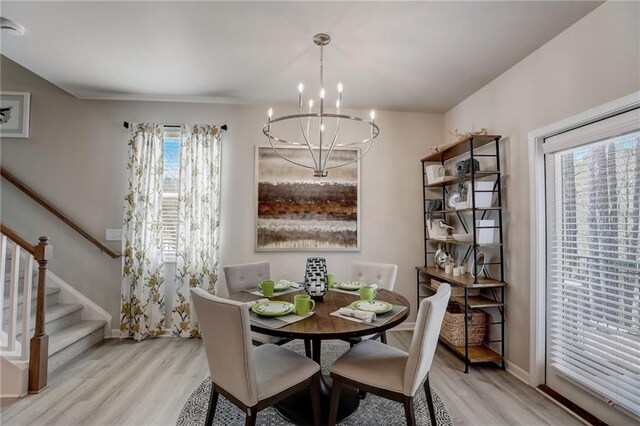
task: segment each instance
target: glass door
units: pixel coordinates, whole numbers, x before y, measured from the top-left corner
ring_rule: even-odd
[[[545,140],[546,193],[547,203],[546,358],[546,385],[579,406],[607,423],[614,425],[637,424],[640,420],[640,128],[637,110]]]

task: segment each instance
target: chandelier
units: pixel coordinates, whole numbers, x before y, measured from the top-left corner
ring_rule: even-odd
[[[379,136],[379,128],[375,121],[375,112],[371,110],[369,120],[341,113],[343,88],[342,82],[337,84],[337,99],[335,103],[335,109],[331,108],[334,112],[327,112],[326,101],[327,93],[324,86],[323,65],[323,48],[330,43],[330,36],[321,32],[313,37],[314,43],[320,47],[320,87],[318,103],[320,109],[313,111],[314,101],[312,97],[308,102],[308,112],[303,112],[303,98],[304,86],[301,82],[298,86],[298,114],[277,117],[273,118],[273,109],[269,108],[267,121],[263,128],[263,133],[268,139],[271,147],[277,155],[289,162],[302,167],[312,169],[314,177],[326,177],[330,169],[341,167],[359,160],[368,152],[374,139]],[[341,120],[348,120],[362,127],[363,136],[369,133],[367,138],[348,141],[338,141]],[[281,123],[287,121],[298,121],[294,125],[299,126],[300,134],[298,140],[291,140],[275,136],[272,128],[277,123]],[[283,144],[307,147],[310,155],[309,163],[305,164],[287,157],[284,151],[284,145],[277,146],[276,144]],[[361,147],[355,159],[339,162],[329,163],[335,148]],[[316,132],[317,127],[317,138],[311,138],[310,130]]]

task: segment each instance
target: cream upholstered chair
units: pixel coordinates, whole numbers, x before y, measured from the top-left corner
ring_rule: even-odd
[[[315,426],[320,426],[320,397],[319,393],[320,369],[318,364],[303,356],[282,347],[267,344],[254,348],[251,344],[248,306],[242,303],[214,296],[199,288],[192,288],[191,292],[203,339],[211,376],[212,390],[205,425],[210,426],[213,422],[219,393],[247,413],[245,425],[255,425],[257,413],[281,400],[310,386]]]
[[[351,280],[365,282],[369,284],[377,284],[379,288],[380,288],[392,291],[394,290],[398,266],[394,264],[377,263],[358,261],[351,261]]]
[[[377,263],[358,261],[351,261],[350,280],[364,282],[370,284],[377,284],[379,289],[385,289],[390,291],[394,290],[398,266],[394,264]],[[380,338],[383,343],[387,343],[386,332],[370,335],[350,339],[346,340],[352,345],[363,340]]]
[[[228,294],[231,295],[246,290],[256,290],[259,283],[270,278],[270,262],[260,262],[225,266],[223,269],[224,271]],[[287,339],[254,332],[251,332],[252,341],[255,345],[259,345],[269,343],[281,345],[290,341],[292,339]]]
[[[260,262],[232,265],[228,265],[223,268],[225,276],[228,294],[231,295],[246,290],[253,290],[257,289],[258,284],[265,280],[270,279],[270,263],[265,261],[264,262]]]
[[[439,333],[451,292],[449,284],[442,284],[434,296],[424,299],[420,304],[409,353],[373,340],[363,341],[348,351],[332,365],[330,374],[333,379],[329,425],[335,425],[339,401],[340,389],[343,384],[396,401],[404,403],[407,424],[411,426],[416,425],[413,407],[413,399],[424,380],[424,385],[432,426],[436,426],[436,421],[428,374],[435,354]]]

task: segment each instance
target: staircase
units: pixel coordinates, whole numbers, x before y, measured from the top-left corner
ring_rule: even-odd
[[[38,265],[27,251],[15,249],[16,243],[0,234],[3,261],[5,271],[0,271],[0,277],[3,277],[2,290],[2,360],[3,374],[6,367],[9,372],[15,365],[15,375],[11,375],[11,382],[26,377],[29,341],[34,334],[36,322]],[[50,373],[103,340],[110,324],[110,316],[94,306],[86,299],[52,273],[47,272],[47,277],[44,297],[45,313],[45,332],[48,336],[48,359],[47,372]],[[2,378],[2,396],[23,396],[27,389],[25,385],[15,386]],[[29,287],[31,283],[30,299],[23,294]],[[19,257],[18,268],[13,263],[17,252]],[[11,295],[12,288],[16,295]]]
[[[49,337],[49,344],[48,353],[49,357],[48,368],[49,373],[104,339],[105,333],[106,320],[83,320],[81,315],[84,305],[77,303],[59,303],[60,288],[52,287],[46,287],[46,304],[45,329]],[[3,324],[7,324],[9,307],[9,279],[5,277],[5,285],[3,313]],[[30,329],[29,336],[33,335],[35,324],[36,291],[34,286],[32,294]],[[22,322],[23,308],[23,291],[18,292],[18,321]],[[16,336],[19,341],[21,339],[22,333],[18,332]],[[7,332],[7,327],[3,326],[3,331]]]

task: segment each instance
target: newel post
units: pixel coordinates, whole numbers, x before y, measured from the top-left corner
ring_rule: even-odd
[[[39,265],[35,325],[35,332],[30,341],[29,376],[29,393],[38,393],[44,389],[47,385],[48,361],[48,337],[45,333],[45,305],[47,264],[52,257],[53,246],[48,243],[48,237],[43,236],[39,238],[39,243],[34,247],[35,251],[34,256]]]

